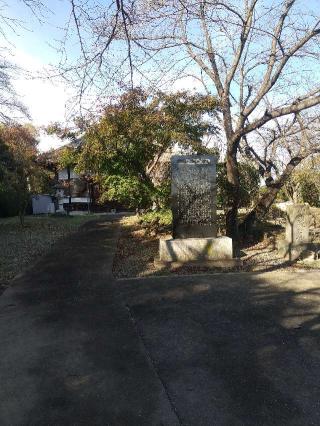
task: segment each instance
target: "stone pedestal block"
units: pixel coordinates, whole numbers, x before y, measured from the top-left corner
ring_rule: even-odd
[[[160,255],[160,261],[165,262],[180,262],[182,263],[187,262],[200,261],[223,260],[228,260],[232,259],[232,239],[228,237],[220,237],[216,238],[192,238],[180,239],[160,240],[160,245],[159,249]]]

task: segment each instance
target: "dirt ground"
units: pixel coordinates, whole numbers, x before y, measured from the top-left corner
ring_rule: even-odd
[[[211,273],[221,272],[221,269],[213,267],[188,265],[182,266],[172,269],[160,266],[154,264],[154,260],[158,257],[159,245],[159,239],[170,237],[168,228],[156,232],[151,228],[146,227],[139,223],[136,216],[122,218],[121,224],[121,234],[119,239],[113,267],[113,273],[116,278],[142,277],[156,275],[184,274],[201,273]],[[320,270],[320,261],[309,262],[300,260],[294,263],[290,263],[280,256],[277,250],[277,241],[284,237],[284,220],[279,218],[265,224],[262,232],[250,241],[243,243],[241,253],[242,265],[235,268],[224,269],[225,272],[262,272],[280,269],[294,270],[299,269],[313,269]],[[314,229],[312,229],[310,234],[314,233]]]

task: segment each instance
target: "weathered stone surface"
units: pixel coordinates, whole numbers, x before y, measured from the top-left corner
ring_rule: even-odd
[[[235,258],[231,259],[224,259],[204,260],[196,261],[180,262],[176,261],[172,262],[165,261],[161,261],[158,259],[154,259],[154,264],[156,268],[165,268],[173,271],[179,268],[186,266],[190,266],[200,268],[217,269],[229,270],[235,268],[239,268],[243,266],[243,261],[239,258]]]
[[[190,156],[173,156],[171,160],[172,172],[172,184],[171,189],[173,221],[173,238],[208,238],[216,236],[216,157],[208,155],[194,155]]]
[[[184,262],[204,260],[215,260],[232,259],[232,239],[228,237],[220,237],[216,238],[194,238],[180,239],[160,240],[159,253],[160,251],[160,261],[165,262]]]
[[[279,243],[279,249],[283,256],[288,258],[290,260],[296,260],[305,251],[309,249],[310,238],[309,231],[311,218],[309,205],[303,204],[294,204],[287,206],[286,211],[287,222],[286,223],[285,240]]]

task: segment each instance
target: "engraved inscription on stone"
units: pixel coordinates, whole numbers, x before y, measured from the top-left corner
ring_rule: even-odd
[[[180,183],[177,196],[178,208],[178,214],[180,223],[193,224],[191,223],[200,224],[211,224],[214,218],[212,206],[212,197],[210,181],[210,175],[206,169],[201,169],[197,167],[189,167],[188,174]]]
[[[216,215],[216,159],[212,156],[174,156],[172,159],[172,200],[173,222],[173,232],[174,238],[203,237],[214,237],[216,233],[215,219]]]

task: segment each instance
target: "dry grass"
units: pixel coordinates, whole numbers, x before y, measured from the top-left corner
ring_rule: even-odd
[[[49,251],[53,244],[58,240],[79,229],[82,224],[88,221],[89,216],[65,217],[53,217],[27,216],[25,222],[25,226],[21,228],[18,217],[10,218],[0,218],[0,291],[10,283],[14,276],[20,273],[28,266],[33,264],[42,256]]]

